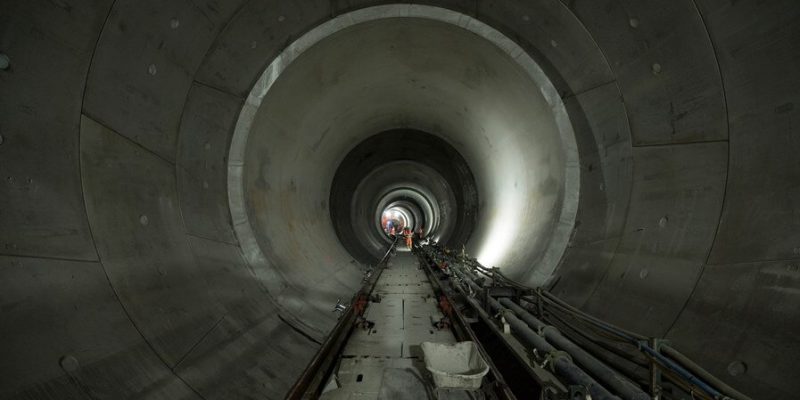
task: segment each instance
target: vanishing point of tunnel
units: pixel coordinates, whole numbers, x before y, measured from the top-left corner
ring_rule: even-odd
[[[544,287],[570,305],[614,325],[652,337],[664,338],[717,377],[754,399],[800,399],[800,79],[800,4],[795,0],[433,0],[398,3],[379,0],[5,0],[0,6],[0,399],[279,399],[285,396],[337,323],[336,304],[359,290],[367,267],[378,262],[392,243],[391,230],[409,230],[478,261],[529,287]]]

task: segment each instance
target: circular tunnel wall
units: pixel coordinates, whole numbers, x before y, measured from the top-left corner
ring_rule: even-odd
[[[473,174],[478,207],[467,250],[529,282],[544,282],[566,301],[621,326],[668,339],[713,372],[756,398],[791,398],[800,390],[794,371],[799,347],[798,188],[797,94],[799,86],[797,41],[800,13],[797,1],[492,1],[426,0],[448,11],[413,3],[373,9],[380,1],[177,1],[5,2],[0,13],[0,52],[9,63],[0,70],[0,300],[2,308],[0,398],[128,398],[175,399],[282,398],[332,323],[331,306],[361,279],[360,267],[335,230],[329,201],[337,165],[361,142],[388,129],[411,128],[443,139],[461,154]],[[425,38],[410,31],[402,60],[385,56],[394,50],[376,46],[369,72],[350,77],[344,57],[360,49],[325,46],[359,28],[402,32],[396,19],[439,35]],[[545,154],[516,132],[532,132],[556,140],[548,127],[526,126],[542,98],[549,105],[563,103],[566,115],[550,109],[545,115],[569,117],[580,159],[554,155],[551,169],[525,157]],[[563,198],[552,201],[562,212],[543,212],[510,189],[520,176],[521,191],[555,193],[543,174],[564,167]],[[246,157],[237,122],[248,114],[259,120],[252,158]],[[540,217],[490,247],[496,226],[526,215]],[[311,150],[325,130],[302,125],[306,122],[342,128],[319,141],[324,157]],[[363,130],[346,127],[358,115],[393,115],[393,119],[364,121]],[[392,111],[392,100],[350,83],[360,80],[402,100]],[[565,253],[533,233],[560,232]],[[285,118],[258,107],[264,99],[272,109],[288,108]],[[268,160],[268,141],[287,152]],[[445,39],[465,44],[433,53]],[[321,102],[341,99],[326,116]],[[574,222],[565,204],[579,204]],[[406,43],[405,37],[388,37],[386,43]],[[305,68],[309,88],[295,69]],[[394,72],[398,78],[375,83]],[[367,104],[347,111],[345,104]],[[570,180],[570,166],[581,171]],[[525,68],[528,57],[538,68]],[[542,90],[548,80],[555,91]]]
[[[405,7],[385,6],[346,14],[314,29],[290,45],[265,71],[252,90],[238,120],[231,147],[229,183],[233,218],[247,222],[235,226],[242,246],[286,281],[275,297],[299,303],[291,307],[312,327],[330,319],[328,309],[335,298],[355,289],[358,262],[372,263],[386,251],[387,244],[371,226],[380,210],[372,200],[372,209],[365,209],[360,195],[371,196],[362,184],[366,172],[374,172],[387,161],[407,161],[428,164],[436,173],[416,180],[426,192],[441,175],[447,193],[438,204],[440,218],[447,213],[445,224],[454,224],[442,239],[458,248],[463,245],[487,265],[497,265],[513,276],[549,277],[567,243],[577,205],[577,152],[571,126],[560,98],[545,74],[518,46],[488,26],[442,8],[418,7],[399,18],[394,12]],[[405,182],[401,174],[395,182],[384,181],[383,188]],[[395,156],[381,157],[393,147],[399,148]],[[404,130],[424,132],[428,135],[398,132]],[[361,170],[351,171],[351,162]],[[337,168],[346,168],[338,177]]]
[[[379,221],[385,209],[392,207],[399,207],[410,215],[409,227],[416,234],[420,230],[443,244],[458,247],[466,243],[475,226],[479,203],[476,185],[471,170],[462,156],[449,144],[433,135],[406,129],[394,129],[367,138],[349,152],[338,166],[331,185],[330,202],[331,219],[338,238],[350,254],[362,263],[373,264],[383,256],[390,241]],[[396,227],[398,235],[400,228]]]

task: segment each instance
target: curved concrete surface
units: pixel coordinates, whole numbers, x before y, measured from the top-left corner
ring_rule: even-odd
[[[392,130],[372,136],[363,141],[350,151],[336,169],[336,173],[331,183],[330,204],[331,218],[337,237],[352,256],[365,263],[374,263],[375,259],[382,257],[390,240],[378,222],[383,211],[396,205],[407,216],[406,220],[416,233],[419,229],[437,240],[455,247],[465,243],[474,229],[479,205],[475,180],[467,163],[453,147],[443,140],[433,135],[411,130]]]
[[[0,355],[0,398],[180,399],[281,398],[333,322],[332,305],[357,287],[363,267],[336,234],[328,205],[338,164],[363,140],[390,129],[411,128],[442,138],[461,154],[473,175],[478,204],[473,226],[454,230],[474,254],[530,283],[548,282],[567,301],[622,326],[671,339],[676,346],[753,398],[794,398],[800,389],[793,361],[800,355],[800,202],[800,166],[798,132],[800,6],[794,1],[448,0],[370,8],[384,1],[354,0],[184,0],[170,1],[59,0],[3,3],[0,15],[0,51],[9,64],[0,71]],[[422,168],[400,181],[378,180],[374,190],[431,186],[433,174]],[[269,87],[258,86],[277,59],[280,66]],[[523,218],[507,238],[500,233],[514,217]],[[442,194],[464,189],[448,180]],[[316,44],[287,57],[303,41]],[[247,130],[236,129],[243,117],[253,122]],[[376,203],[359,194],[357,204]]]

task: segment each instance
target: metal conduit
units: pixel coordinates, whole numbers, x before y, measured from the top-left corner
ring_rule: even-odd
[[[730,399],[729,395],[739,398],[748,398],[718,379],[717,379],[677,351],[670,348],[677,363],[661,354],[656,350],[643,342],[644,336],[608,324],[567,304],[547,291],[543,291],[538,294],[539,298],[567,311],[578,317],[622,338],[627,340],[664,367],[686,380],[690,384],[701,389],[716,399]],[[573,349],[589,358],[585,361],[593,360],[605,369],[610,369],[581,348],[562,336],[556,328],[545,324],[537,319],[523,308],[508,299],[501,299],[502,303],[517,311],[519,315],[530,325],[552,341],[556,335],[570,344]],[[503,283],[521,289],[529,289],[506,277],[498,271],[490,270],[475,262],[474,267],[483,274],[494,279],[495,275],[500,277]],[[611,368],[612,376],[605,376],[604,371],[592,371],[606,383],[612,385],[619,383],[614,376],[614,372]],[[621,377],[623,380],[622,384],[626,386],[633,384]],[[570,354],[575,355],[565,347],[559,346]],[[468,271],[464,271],[474,280],[474,275]],[[650,398],[638,388],[634,387],[637,391]],[[627,392],[626,388],[621,388],[620,393]],[[586,367],[592,370],[587,363],[581,363]],[[613,383],[605,379],[613,379]],[[533,302],[530,298],[525,301]]]
[[[618,396],[614,395],[574,363],[570,357],[559,351],[542,337],[535,332],[524,322],[494,299],[488,298],[489,304],[492,312],[502,313],[505,319],[520,340],[526,345],[533,347],[538,353],[546,355],[551,362],[555,372],[563,376],[571,383],[586,387],[593,400],[621,400]],[[484,290],[462,272],[460,278],[469,285],[475,292],[482,293]]]
[[[660,350],[667,356],[673,359],[684,366],[702,379],[717,387],[725,393],[740,400],[752,400],[752,399],[733,388],[710,373],[695,363],[690,359],[672,347],[667,345],[663,345]]]
[[[374,264],[388,243],[374,225],[375,203],[388,188],[426,186],[440,205],[440,226],[430,237],[462,248],[510,278],[531,287],[549,283],[554,296],[620,328],[669,339],[680,351],[753,398],[796,399],[800,386],[795,369],[800,350],[800,250],[798,134],[800,2],[795,0],[495,1],[433,0],[403,2],[320,0],[64,1],[6,1],[0,8],[0,204],[0,306],[3,322],[0,399],[128,398],[171,399],[282,398],[336,321],[330,310],[337,299],[359,289],[364,264]],[[419,168],[397,170],[382,162],[362,171],[387,171],[362,185],[361,173],[334,184],[339,164],[356,146],[384,161],[387,153],[367,140],[394,129],[413,129],[451,145],[464,161],[455,162],[409,134],[387,144],[407,144]],[[729,396],[740,397],[666,351],[666,356]],[[339,207],[330,200],[337,192],[348,201]],[[355,222],[370,229],[336,231]],[[366,263],[353,248],[371,249]],[[558,129],[566,121],[573,132]]]
[[[503,307],[495,299],[490,299],[489,302],[493,312],[503,313],[506,322],[508,322],[512,329],[525,344],[532,346],[538,351],[543,352],[551,360],[554,370],[565,377],[570,383],[585,386],[593,399],[602,400],[621,399],[610,392],[593,378],[572,362],[572,359],[565,354],[561,353],[541,336],[536,333],[523,321]]]
[[[609,367],[564,336],[554,327],[544,323],[515,303],[507,298],[501,298],[498,303],[508,308],[517,316],[538,332],[549,342],[568,353],[583,367],[604,383],[617,392],[623,399],[648,400],[652,398],[640,388],[623,377],[616,371]]]
[[[726,394],[732,393],[719,386],[723,391],[718,390],[714,387],[714,383],[702,377],[703,374],[694,374],[689,366],[683,365],[668,358],[640,340],[643,336],[617,328],[580,311],[576,310],[578,316],[626,339],[639,348],[643,353],[648,355],[664,368],[684,379],[690,384],[708,393],[714,399],[731,399]],[[517,307],[523,313],[519,315],[527,314],[530,318],[526,318],[526,321],[546,337],[549,331],[551,336],[556,334],[562,337],[556,328],[546,325],[509,300],[503,299],[506,303]],[[569,309],[572,308],[549,293],[543,292],[544,296],[556,305]],[[600,362],[573,343],[573,348],[598,362]],[[500,275],[504,282],[511,283],[520,288],[524,287]],[[483,268],[482,273],[492,277],[492,273]],[[495,299],[489,299],[489,303],[494,306]],[[472,287],[477,287],[476,283],[468,281]],[[601,376],[602,380],[608,384],[605,378]],[[566,348],[561,348],[573,355]],[[598,372],[593,371],[596,375],[600,376]],[[587,364],[581,364],[590,369]],[[647,398],[651,398],[643,393]],[[477,291],[482,290],[478,287]]]
[[[644,342],[640,340],[643,336],[630,332],[619,329],[580,311],[574,309],[580,318],[585,319],[610,332],[614,333],[636,345],[644,354],[648,355],[664,368],[684,379],[690,384],[708,393],[712,398],[719,399],[731,399],[727,395],[705,381],[704,378],[696,376],[691,370],[664,356]],[[558,332],[555,328],[547,326],[524,310],[519,308],[533,319],[528,322],[546,336],[545,330],[551,330]],[[553,303],[568,309],[572,308],[549,293],[543,291],[543,295]],[[513,281],[500,275],[506,283],[511,283],[520,288],[525,288]],[[482,268],[484,274],[491,275],[491,272],[487,272],[486,268]],[[490,304],[497,300],[489,299]],[[573,344],[579,351],[583,350]],[[594,358],[587,353],[586,356]],[[507,301],[512,304],[516,306],[513,302]]]

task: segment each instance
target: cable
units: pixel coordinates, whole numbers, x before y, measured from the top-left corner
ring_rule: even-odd
[[[465,271],[460,271],[458,267],[451,262],[451,269],[459,279],[464,279],[460,273],[468,275],[467,270],[472,270],[491,279],[493,284],[503,284],[518,289],[534,293],[535,299],[531,300],[532,295],[525,296],[521,299],[547,309],[553,319],[557,319],[562,325],[583,336],[592,343],[605,348],[606,344],[591,338],[585,333],[588,332],[616,343],[621,343],[633,346],[648,362],[659,364],[661,373],[672,378],[677,385],[687,387],[691,393],[695,393],[695,388],[700,390],[701,398],[714,400],[728,398],[706,381],[716,382],[716,387],[730,388],[726,385],[719,385],[719,380],[702,379],[694,373],[650,347],[647,337],[607,323],[576,308],[557,297],[548,291],[540,288],[536,289],[521,284],[507,277],[495,268],[489,269],[481,265],[477,260],[461,257],[461,265]],[[566,320],[567,316],[588,329],[582,330]],[[606,350],[620,357],[626,357],[618,353],[609,346]],[[454,260],[438,249],[440,255],[449,261]],[[466,282],[474,284],[471,279]],[[636,364],[642,365],[638,362],[632,361]]]
[[[577,335],[581,336],[590,342],[615,355],[641,367],[645,367],[649,365],[645,360],[640,359],[636,359],[636,355],[643,355],[637,350],[636,354],[625,353],[623,350],[596,339],[590,338],[586,332],[572,325],[565,321],[560,317],[555,315],[551,315],[558,321]],[[615,341],[614,342],[629,345],[631,343]]]
[[[670,346],[664,345],[661,349],[664,354],[670,358],[678,362],[695,374],[699,376],[715,386],[725,393],[740,400],[751,400],[749,397],[723,382],[707,371],[692,361],[686,356]]]

